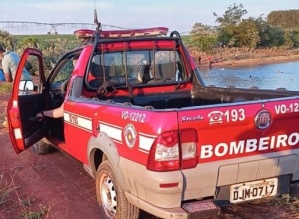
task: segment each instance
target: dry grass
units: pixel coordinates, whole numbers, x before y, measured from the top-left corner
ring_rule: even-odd
[[[4,82],[0,82],[0,95],[7,94],[12,92],[12,83]]]
[[[0,218],[3,219],[17,218],[26,219],[51,219],[51,210],[52,206],[46,206],[42,204],[34,203],[37,201],[33,197],[27,196],[20,196],[19,191],[20,187],[16,185],[15,179],[14,175],[7,176],[3,171],[0,175]]]
[[[299,198],[295,197],[292,197],[288,195],[283,195],[285,196],[275,198],[271,203],[273,205],[278,207],[282,207],[285,208],[286,212],[287,213],[291,214],[292,218],[297,219],[299,219]]]

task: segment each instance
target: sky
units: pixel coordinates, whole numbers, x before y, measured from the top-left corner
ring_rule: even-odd
[[[146,0],[95,0],[99,23],[100,22],[105,25],[113,25],[128,28],[143,28],[161,26],[168,27],[170,31],[175,30],[181,33],[189,33],[196,22],[200,22],[209,25],[216,25],[213,11],[220,16],[224,14],[228,7],[236,3],[237,5],[242,4],[248,12],[247,17],[258,17],[263,14],[265,18],[271,11],[280,10],[299,9],[299,1],[297,0],[233,0],[219,0],[215,1],[191,0]],[[26,25],[9,25],[3,21],[42,22],[43,23],[93,23],[94,0],[12,0],[8,1],[4,0],[0,0],[0,6],[1,10],[0,17],[0,29],[5,30],[13,34],[24,34],[45,33],[49,31],[53,31],[50,26],[37,26],[34,24],[24,27]],[[58,33],[73,33],[74,28],[81,29],[77,27],[65,26],[65,28],[61,27],[56,28]]]

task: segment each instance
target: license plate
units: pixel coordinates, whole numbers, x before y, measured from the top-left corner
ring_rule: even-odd
[[[230,188],[230,201],[231,203],[235,203],[247,201],[274,196],[277,194],[277,188],[278,182],[277,178],[270,178],[272,179],[267,179],[263,180],[248,182],[237,184],[232,185]]]

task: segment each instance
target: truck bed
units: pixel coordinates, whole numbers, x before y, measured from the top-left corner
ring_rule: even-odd
[[[192,91],[184,90],[175,90],[171,92],[159,92],[143,94],[138,94],[130,97],[129,95],[125,96],[116,96],[106,97],[102,99],[112,102],[121,103],[127,105],[146,106],[150,108],[159,109],[184,108],[186,107],[203,106],[226,103],[232,103],[271,99],[290,97],[299,95],[299,91],[275,90],[247,89],[230,88],[208,87],[193,87]]]

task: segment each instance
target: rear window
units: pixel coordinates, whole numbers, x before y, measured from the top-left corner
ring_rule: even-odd
[[[152,86],[159,84],[172,83],[179,83],[187,80],[187,75],[183,63],[181,55],[179,52],[172,49],[164,49],[133,50],[125,51],[107,52],[103,53],[99,52],[94,54],[88,75],[88,79],[87,82],[91,88],[97,89],[103,82],[109,80],[117,83],[116,87],[121,86],[128,86],[128,83],[135,86],[141,86],[145,85]]]

